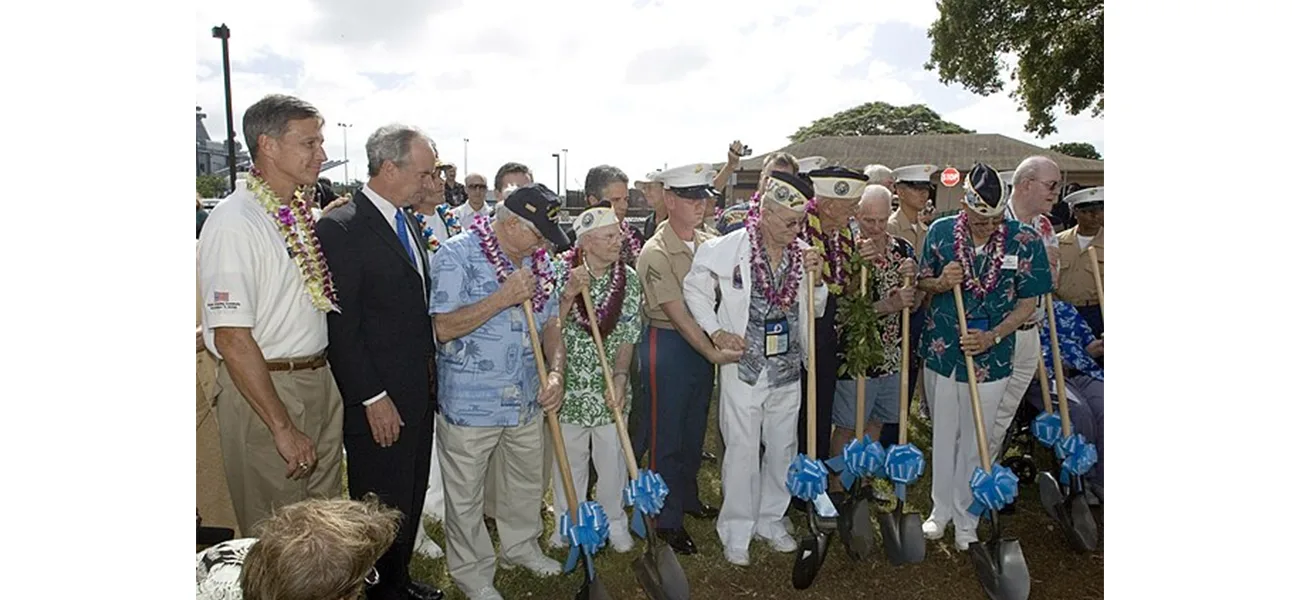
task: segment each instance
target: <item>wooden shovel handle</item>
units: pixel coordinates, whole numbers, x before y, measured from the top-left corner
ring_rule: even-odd
[[[1099,308],[1104,320],[1104,294],[1102,276],[1101,271],[1094,247],[1090,246],[1087,250],[1093,269],[1094,280],[1099,300]]]
[[[1072,433],[1062,356],[1060,351],[1052,293],[1045,295],[1049,328],[1049,332],[1057,391],[1058,404],[1062,422],[1062,435],[1068,438]]]
[[[991,473],[992,467],[987,442],[987,437],[982,416],[982,409],[979,397],[976,374],[973,357],[962,350],[967,370],[968,382],[977,437],[977,443],[982,466],[985,472]],[[964,308],[963,291],[960,284],[951,291],[954,295],[961,336],[965,336],[968,332],[967,321]]]
[[[588,290],[583,288],[581,295],[591,327],[591,332],[602,369],[607,392],[612,397],[616,397],[616,387],[604,348],[603,338],[600,332],[598,319],[594,304]],[[635,456],[621,411],[612,414],[628,470],[631,479],[635,480],[638,472]]]
[[[1045,412],[1050,415],[1054,413],[1052,408],[1049,387],[1049,382],[1045,366],[1045,362],[1040,351],[1038,358],[1038,369],[1037,374],[1039,382],[1041,397]]]
[[[860,375],[856,377],[856,408],[855,431],[856,439],[862,439],[865,429],[865,422],[866,418],[865,411],[866,383],[865,376]],[[869,268],[864,265],[861,269],[860,275],[859,292],[864,301],[868,301],[867,293],[868,285]]]
[[[909,401],[908,393],[909,387],[910,346],[910,318],[911,306],[903,308],[901,319],[901,349],[902,353],[900,369],[899,412],[899,422],[898,445],[907,445],[907,436]],[[903,279],[903,288],[909,288],[912,284],[910,276]]]
[[[563,435],[557,415],[554,411],[546,411],[546,417],[551,434],[555,457],[561,472],[561,477],[572,519],[576,522],[578,515],[578,498],[573,481]],[[532,346],[539,378],[539,394],[547,379],[542,346],[540,338],[536,328],[531,297],[525,301],[524,308]]]
[[[807,408],[807,422],[806,455],[810,458],[816,457],[816,399],[817,395],[816,384],[815,309],[815,300],[813,284],[813,275],[809,272],[805,272],[804,277],[807,290],[807,301],[805,329],[807,333],[807,348],[808,362],[807,369],[808,373],[806,390]]]

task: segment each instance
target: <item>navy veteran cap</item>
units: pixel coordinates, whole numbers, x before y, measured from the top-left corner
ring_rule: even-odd
[[[1007,189],[997,171],[982,163],[976,163],[968,173],[965,182],[965,193],[961,201],[977,213],[985,217],[993,217],[1003,214],[1007,198]]]
[[[804,174],[796,175],[774,170],[769,176],[763,196],[763,200],[772,201],[792,209],[803,210],[806,204],[816,194],[811,181]]]
[[[841,166],[835,166],[814,170],[807,173],[813,184],[816,197],[834,199],[859,199],[869,182],[869,177],[863,173]]]
[[[556,195],[543,184],[534,183],[519,188],[507,196],[504,202],[507,209],[534,225],[546,240],[561,248],[569,246],[570,241],[560,228],[557,221],[561,204]]]

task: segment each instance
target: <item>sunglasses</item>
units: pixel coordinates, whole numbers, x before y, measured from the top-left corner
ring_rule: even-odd
[[[1054,192],[1060,187],[1061,183],[1060,181],[1054,181],[1048,182],[1040,180],[1035,180],[1046,186],[1049,192]]]

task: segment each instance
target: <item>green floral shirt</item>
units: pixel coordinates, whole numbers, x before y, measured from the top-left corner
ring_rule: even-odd
[[[996,286],[981,300],[963,287],[963,300],[969,328],[975,329],[980,321],[986,322],[982,329],[991,329],[1001,322],[1014,308],[1020,299],[1036,297],[1051,291],[1051,276],[1045,245],[1032,228],[1016,221],[1004,219],[1003,226],[1007,228],[1004,259]],[[968,382],[964,354],[960,348],[960,329],[953,292],[934,295],[929,306],[920,349],[926,357],[925,366],[945,377],[954,377],[961,382]],[[935,221],[929,228],[918,257],[918,278],[935,278],[947,263],[956,261],[954,231],[957,217],[949,216]],[[1016,335],[1007,335],[1000,343],[974,358],[977,382],[982,383],[1011,377]],[[977,252],[974,267],[976,277],[987,272],[991,258],[987,253]]]
[[[579,308],[575,303],[563,325],[562,336],[566,351],[565,387],[564,400],[558,416],[562,423],[584,427],[592,427],[613,424],[613,417],[605,402],[605,380],[593,337],[577,323],[573,313]],[[612,332],[602,339],[610,369],[617,369],[616,358],[620,345],[639,343],[643,327],[641,317],[642,287],[634,268],[625,268],[626,280],[622,312]],[[613,277],[613,265],[601,278],[591,280],[591,296],[598,307],[609,293]],[[554,263],[561,289],[568,283],[570,268],[563,257],[557,257]],[[631,391],[630,382],[624,387],[624,418],[630,411]]]

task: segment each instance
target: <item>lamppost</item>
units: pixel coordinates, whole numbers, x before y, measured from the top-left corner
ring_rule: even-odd
[[[556,159],[556,172],[557,182],[556,193],[559,194],[560,186],[562,182],[561,177],[561,158],[559,153],[552,153],[552,157]]]
[[[352,127],[354,125],[340,122],[336,125],[343,129],[344,151],[344,164],[345,170],[344,187],[350,189],[350,182],[351,184],[348,158],[347,130]]]
[[[463,138],[463,166],[464,172],[467,177],[469,172],[468,165],[468,158],[467,158],[469,138]]]
[[[567,186],[567,157],[568,149],[562,149],[563,157],[563,172],[565,185]]]
[[[230,29],[224,24],[212,28],[212,37],[221,40],[223,61],[223,68],[227,130],[228,167],[232,194],[236,187],[236,156],[234,135],[229,50]],[[257,144],[256,140],[252,140],[252,144]]]

